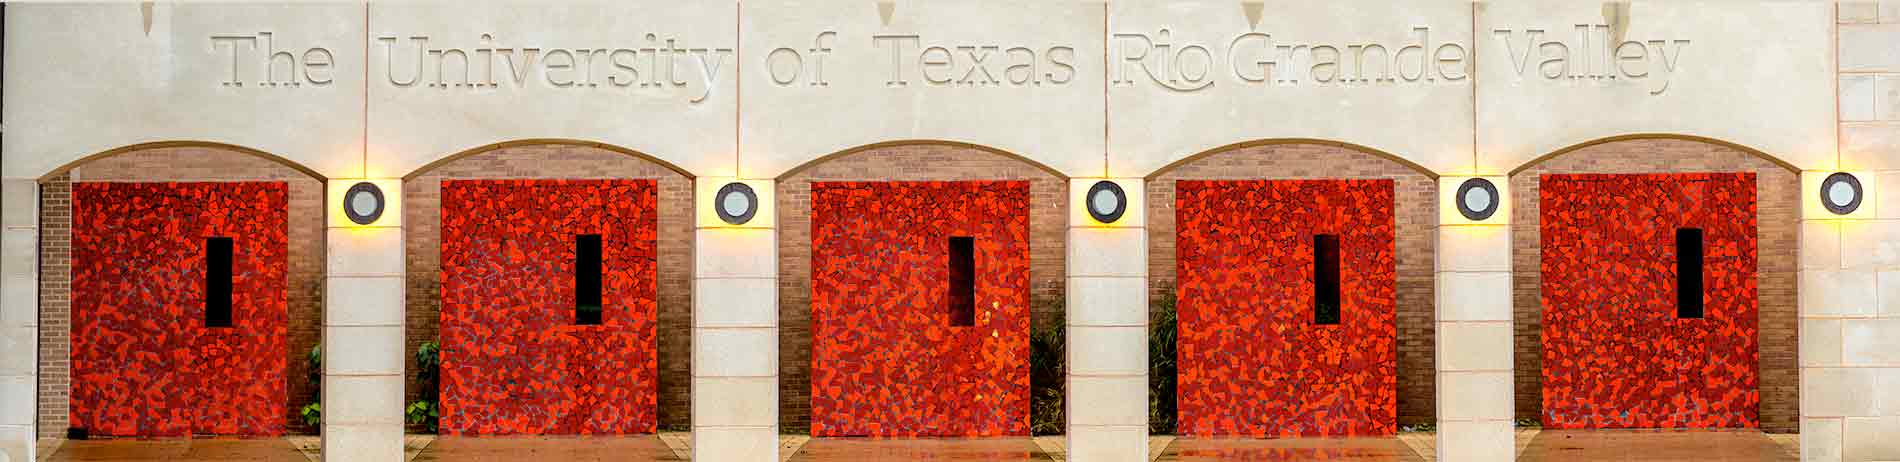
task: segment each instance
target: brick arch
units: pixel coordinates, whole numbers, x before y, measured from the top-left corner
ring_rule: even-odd
[[[1273,138],[1245,141],[1216,147],[1188,156],[1163,166],[1145,177],[1151,180],[1163,177],[1173,170],[1196,164],[1206,157],[1214,156],[1249,148],[1280,145],[1303,145],[1326,146],[1337,148],[1363,155],[1375,157],[1400,165],[1432,179],[1439,178],[1439,174],[1402,156],[1366,146],[1340,141],[1310,138]]]
[[[1391,179],[1394,183],[1397,281],[1398,389],[1398,424],[1403,425],[1430,423],[1435,420],[1434,311],[1434,256],[1436,240],[1433,231],[1437,223],[1436,175],[1398,157],[1349,144],[1314,140],[1271,140],[1240,143],[1196,155],[1159,170],[1148,177],[1146,205],[1149,246],[1148,270],[1151,301],[1169,295],[1177,276],[1176,246],[1175,183],[1179,180],[1264,179]]]
[[[902,181],[1023,180],[1030,182],[1030,267],[1032,330],[1054,324],[1064,312],[1063,304],[1067,219],[1067,178],[1052,169],[1012,153],[971,144],[941,141],[898,141],[858,147],[828,155],[788,171],[777,179],[780,352],[780,425],[791,431],[810,428],[811,308],[811,183],[815,181]]]
[[[1518,418],[1539,419],[1542,409],[1542,342],[1540,198],[1540,175],[1580,173],[1621,174],[1651,173],[1752,172],[1756,174],[1758,282],[1760,426],[1768,432],[1792,432],[1798,429],[1799,405],[1798,398],[1797,239],[1800,186],[1799,172],[1793,166],[1770,155],[1738,144],[1691,136],[1650,134],[1612,137],[1579,144],[1540,157],[1513,171],[1510,177],[1514,330],[1515,410]]]
[[[238,145],[209,141],[185,140],[171,140],[134,144],[111,149],[80,158],[54,169],[40,178],[40,182],[48,182],[65,175],[74,169],[83,165],[125,154],[172,148],[197,148],[243,155],[269,161],[319,181],[327,181],[326,177],[308,167],[286,158],[260,150]]]
[[[891,148],[911,146],[936,146],[984,152],[993,155],[1008,158],[1036,168],[1056,177],[1065,179],[1069,177],[1056,169],[1019,154],[987,146],[959,141],[927,139],[916,139],[912,140],[898,140],[869,144],[850,148],[815,158],[785,171],[777,177],[780,181],[797,177],[806,170],[816,167],[841,158],[848,157],[872,151],[879,151]]]
[[[286,302],[288,314],[285,378],[287,428],[296,433],[316,430],[303,427],[296,410],[317,398],[317,388],[309,382],[305,353],[320,341],[323,309],[324,250],[324,178],[313,171],[281,157],[236,145],[193,141],[166,141],[121,147],[91,155],[57,169],[40,179],[40,297],[38,425],[41,436],[63,436],[69,424],[71,405],[71,317],[73,210],[72,183],[99,182],[200,182],[281,181],[287,185],[288,231]]]
[[[1535,168],[1539,165],[1580,150],[1584,150],[1601,144],[1618,143],[1628,141],[1655,140],[1677,140],[1719,146],[1755,157],[1778,166],[1790,172],[1799,172],[1800,168],[1776,156],[1751,147],[1718,139],[1691,135],[1663,133],[1636,133],[1606,137],[1586,141],[1561,148],[1544,155],[1531,159],[1511,170],[1509,175],[1515,176],[1521,172]]]
[[[658,185],[657,282],[658,424],[662,429],[691,426],[691,404],[690,400],[693,249],[693,177],[679,168],[634,151],[605,144],[568,140],[523,140],[494,144],[451,155],[408,174],[403,181],[405,236],[406,306],[405,361],[409,362],[422,342],[438,338],[440,330],[441,182],[446,179],[654,179]],[[420,391],[412,370],[405,379],[405,401],[417,400]]]
[[[564,138],[532,138],[500,142],[471,148],[439,158],[419,167],[402,177],[406,180],[422,177],[434,170],[454,163],[464,158],[516,147],[551,146],[568,146],[593,149],[616,153],[637,158],[672,171],[688,179],[696,177],[692,173],[676,165],[646,153],[612,144]]]

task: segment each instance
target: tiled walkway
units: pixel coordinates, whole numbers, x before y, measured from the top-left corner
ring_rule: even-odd
[[[1366,462],[1426,462],[1411,446],[1396,438],[1303,438],[1281,439],[1231,438],[1176,438],[1157,460],[1169,462],[1204,462],[1242,460],[1253,461],[1343,461]]]
[[[1635,461],[1652,462],[1675,461],[1721,462],[1790,462],[1798,460],[1797,438],[1775,437],[1753,430],[1546,430],[1536,434],[1519,456],[1519,462],[1591,461]]]
[[[867,462],[890,461],[1056,461],[1030,438],[1015,437],[1008,438],[921,439],[812,438],[788,458],[793,462],[863,461]]]
[[[446,437],[438,438],[420,451],[413,462],[450,462],[589,461],[686,461],[656,434],[618,437]]]
[[[220,439],[180,439],[158,440],[115,439],[105,440],[41,440],[39,462],[90,462],[97,461],[130,462],[191,461],[214,462],[309,462],[290,440],[279,438],[245,439]]]

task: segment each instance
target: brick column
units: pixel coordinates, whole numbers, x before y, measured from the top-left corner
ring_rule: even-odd
[[[344,193],[353,185],[366,180],[330,180],[325,207],[327,218],[327,268],[323,332],[322,431],[324,460],[334,462],[402,462],[404,432],[403,411],[405,359],[404,340],[404,255],[400,180],[368,180],[381,188],[386,205],[379,219],[365,226],[349,221],[344,212]]]
[[[1838,3],[1838,69],[1839,169],[1852,171],[1867,191],[1858,209],[1846,215],[1834,215],[1819,203],[1821,181],[1833,171],[1803,171],[1799,299],[1801,450],[1803,461],[1871,461],[1900,460],[1900,199],[1882,200],[1882,192],[1893,191],[1900,198],[1900,128],[1900,55],[1892,52],[1900,41],[1900,0],[1858,0]]]
[[[1509,180],[1505,177],[1485,177],[1498,189],[1497,210],[1486,220],[1474,221],[1462,216],[1456,204],[1458,187],[1470,177],[1443,177],[1439,179],[1440,213],[1436,265],[1436,348],[1437,456],[1440,461],[1508,461],[1514,459],[1511,253]]]
[[[757,213],[745,224],[731,225],[721,220],[715,212],[715,195],[721,187],[735,180],[728,178],[698,178],[695,189],[694,304],[692,354],[692,444],[694,460],[748,462],[778,462],[778,393],[777,244],[772,180],[745,180],[757,196]]]
[[[0,316],[0,460],[35,461],[38,312],[38,183],[33,179],[4,179],[0,222],[3,226],[0,250]]]
[[[1147,241],[1143,179],[1112,179],[1123,189],[1127,202],[1123,216],[1113,223],[1099,223],[1089,214],[1084,196],[1099,179],[1072,179],[1069,188],[1071,210],[1068,235],[1066,314],[1067,362],[1066,431],[1068,460],[1084,462],[1147,460],[1148,368]]]

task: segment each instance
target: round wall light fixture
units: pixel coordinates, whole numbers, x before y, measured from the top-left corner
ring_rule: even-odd
[[[1455,200],[1456,206],[1461,215],[1472,221],[1482,221],[1491,217],[1497,210],[1501,201],[1497,188],[1490,180],[1483,178],[1471,178],[1464,181],[1456,191]]]
[[[385,198],[381,189],[373,183],[365,181],[356,183],[349,188],[344,195],[343,204],[344,213],[350,221],[359,225],[367,225],[375,222],[383,213],[386,206]]]
[[[1837,172],[1829,175],[1823,180],[1819,193],[1824,207],[1833,214],[1844,215],[1854,212],[1861,204],[1864,195],[1864,191],[1860,182],[1854,175],[1844,172]]]
[[[1127,205],[1127,198],[1123,189],[1113,181],[1104,180],[1093,183],[1085,197],[1085,205],[1091,217],[1101,223],[1112,223],[1119,219],[1126,211]]]
[[[715,195],[713,205],[717,214],[722,221],[732,225],[739,225],[744,224],[754,217],[759,207],[757,195],[749,185],[738,182],[732,182],[722,186]]]

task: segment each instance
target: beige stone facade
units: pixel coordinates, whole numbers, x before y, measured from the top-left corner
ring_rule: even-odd
[[[437,190],[441,178],[652,178],[660,180],[659,405],[662,428],[691,427],[701,460],[776,460],[776,435],[808,422],[808,182],[823,180],[1026,179],[1032,182],[1032,277],[1039,324],[1061,311],[1072,334],[1068,360],[1070,460],[1142,460],[1146,392],[1146,299],[1172,279],[1171,183],[1188,178],[1393,178],[1399,186],[1399,403],[1402,423],[1438,422],[1439,460],[1508,460],[1512,418],[1537,415],[1537,173],[1751,171],[1759,173],[1761,426],[1771,432],[1799,431],[1805,461],[1871,461],[1900,456],[1900,316],[1900,199],[1900,140],[1900,4],[1893,0],[1692,2],[1191,0],[1022,2],[937,0],[682,2],[643,0],[621,2],[6,4],[0,282],[0,459],[32,460],[35,436],[62,436],[69,384],[71,182],[270,179],[292,183],[291,407],[312,397],[302,378],[302,349],[319,340],[345,350],[322,370],[328,460],[399,461],[411,352],[435,331]],[[1133,214],[1113,223],[1096,223],[1082,209],[1082,187],[1107,178],[1126,186]],[[1504,195],[1500,215],[1473,221],[1459,215],[1451,193],[1466,178],[1490,178]],[[726,224],[713,211],[712,192],[733,181],[754,185],[761,206],[753,222]],[[391,214],[359,225],[343,213],[345,191],[364,180],[382,187]],[[1821,204],[1821,179],[1850,171],[1864,186],[1858,211],[1834,215]]]

